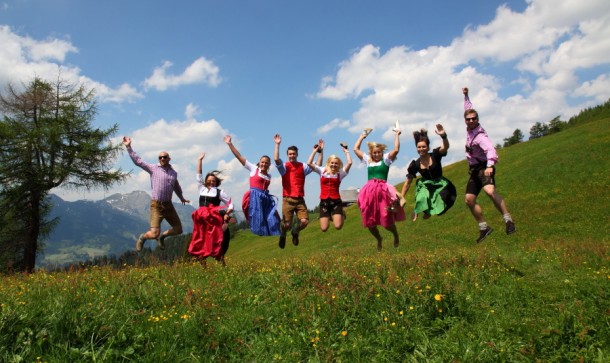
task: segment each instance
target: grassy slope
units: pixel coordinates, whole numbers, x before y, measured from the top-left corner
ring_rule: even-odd
[[[501,217],[486,196],[479,198],[488,222],[496,231],[479,248],[495,249],[499,253],[510,253],[515,246],[524,246],[528,243],[543,244],[559,241],[570,244],[585,241],[608,242],[609,231],[608,194],[607,189],[610,184],[610,160],[607,156],[607,147],[610,143],[610,119],[603,119],[566,130],[562,132],[519,144],[499,150],[500,163],[497,168],[497,190],[504,197],[518,228],[517,234],[505,236]],[[353,206],[347,209],[347,218],[344,228],[339,231],[333,230],[323,233],[319,230],[316,216],[312,216],[312,223],[301,234],[301,244],[295,248],[288,242],[285,250],[277,249],[277,237],[256,237],[247,231],[239,234],[233,239],[227,259],[261,259],[295,257],[306,258],[316,254],[331,254],[339,250],[343,254],[357,254],[368,255],[376,253],[374,239],[362,225],[358,208]],[[467,166],[465,160],[443,168],[445,176],[454,182],[458,190],[458,200],[451,210],[443,216],[415,222],[405,221],[397,224],[401,239],[401,247],[395,251],[391,246],[391,236],[387,231],[382,233],[385,239],[384,252],[392,254],[413,252],[430,249],[475,248],[474,241],[478,233],[476,224],[462,198],[467,178]],[[413,206],[413,187],[407,198],[409,212]],[[460,148],[462,144],[455,142],[451,147]]]
[[[210,261],[206,270],[196,263],[121,269],[100,268],[62,273],[7,276],[0,284],[0,361],[15,362],[114,361],[171,362],[229,361],[456,362],[569,362],[576,361],[607,362],[610,350],[608,315],[610,280],[607,197],[605,192],[610,180],[605,149],[610,143],[610,120],[606,119],[502,150],[498,182],[520,230],[510,237],[503,234],[501,218],[485,197],[481,201],[496,232],[480,245],[474,244],[477,228],[465,205],[458,203],[446,216],[398,224],[403,241],[398,251],[388,245],[378,254],[368,231],[361,226],[358,210],[350,207],[344,230],[321,233],[315,224],[303,231],[301,246],[279,250],[276,238],[260,238],[246,232],[237,235],[228,254],[228,269]],[[446,167],[446,175],[461,189],[467,179],[464,162]]]

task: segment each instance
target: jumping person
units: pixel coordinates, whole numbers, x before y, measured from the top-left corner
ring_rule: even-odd
[[[413,161],[409,164],[405,182],[402,188],[401,194],[404,197],[410,188],[412,181],[416,176],[418,172],[421,176],[416,183],[415,200],[415,205],[411,220],[415,221],[419,213],[423,213],[423,218],[427,219],[432,215],[441,215],[447,211],[454,203],[456,198],[456,190],[454,185],[447,179],[443,177],[441,159],[446,156],[449,148],[449,142],[445,130],[441,124],[437,124],[435,133],[441,137],[443,144],[439,147],[434,149],[430,153],[430,141],[426,130],[422,129],[413,133],[417,151],[419,158]]]
[[[328,229],[332,217],[334,227],[338,230],[342,228],[344,222],[345,216],[339,190],[340,184],[343,179],[348,174],[352,164],[350,153],[347,145],[342,143],[341,146],[346,156],[346,163],[344,167],[342,160],[336,155],[329,156],[324,168],[313,163],[313,160],[320,146],[315,145],[311,154],[306,164],[320,175],[320,193],[319,216],[320,228],[325,233]]]
[[[233,210],[233,205],[231,199],[224,190],[219,189],[222,181],[220,177],[221,173],[215,170],[206,174],[204,178],[202,174],[202,162],[205,156],[205,151],[198,158],[196,167],[197,171],[196,177],[198,185],[199,197],[199,208],[191,214],[194,223],[192,237],[188,249],[188,253],[198,258],[204,266],[207,257],[212,257],[219,261],[225,266],[225,255],[228,249],[230,238],[230,233],[228,228],[228,224],[231,218],[230,214]]]
[[[141,234],[137,240],[136,245],[136,251],[141,251],[147,239],[158,239],[158,245],[161,250],[165,248],[164,241],[168,236],[182,234],[182,227],[180,219],[172,203],[172,196],[174,191],[183,205],[191,202],[184,198],[181,187],[178,181],[177,173],[170,164],[171,159],[168,153],[165,151],[160,152],[158,158],[160,164],[150,164],[143,161],[131,147],[131,138],[127,136],[123,136],[123,142],[134,164],[150,174],[151,185],[152,189],[151,195],[150,214],[150,230]],[[166,219],[171,228],[161,234],[160,229],[162,219]]]
[[[496,192],[495,183],[495,165],[498,160],[498,155],[494,146],[486,132],[479,123],[479,116],[477,111],[473,107],[468,95],[468,88],[464,87],[462,90],[464,97],[464,118],[467,130],[466,145],[466,155],[469,165],[469,172],[470,176],[466,188],[465,202],[479,226],[479,236],[476,241],[478,243],[482,241],[493,232],[492,227],[488,226],[483,216],[482,208],[477,202],[477,197],[482,189],[492,201],[497,210],[502,214],[505,224],[506,235],[516,232],[516,227],[506,206],[504,199]]]
[[[271,180],[271,176],[269,170],[271,160],[269,156],[265,155],[261,157],[256,165],[252,164],[244,157],[239,152],[232,143],[232,139],[230,135],[225,135],[224,140],[234,155],[240,162],[250,173],[250,189],[244,195],[242,207],[245,216],[250,225],[252,233],[262,236],[276,236],[280,234],[280,220],[277,208],[276,197],[270,194],[268,190]]]
[[[279,150],[281,142],[281,136],[275,133],[274,138],[275,145],[274,152],[274,160],[277,168],[282,178],[283,193],[282,204],[282,221],[280,238],[278,244],[281,249],[285,248],[286,232],[291,229],[292,242],[296,247],[299,243],[299,232],[303,229],[307,227],[309,220],[308,210],[304,198],[305,192],[304,188],[305,178],[313,170],[309,166],[297,161],[298,153],[298,148],[295,146],[288,146],[287,151],[288,160],[284,163],[279,156]],[[323,150],[323,142],[321,139],[318,144],[318,151],[320,155],[317,162],[320,166]],[[295,216],[296,220],[292,223]]]
[[[399,246],[399,236],[394,222],[406,219],[400,196],[393,185],[386,183],[390,166],[395,160],[400,148],[399,136],[401,132],[397,126],[394,130],[395,131],[394,149],[386,153],[387,145],[374,142],[368,142],[369,154],[364,153],[360,149],[362,142],[373,129],[365,129],[354,144],[354,152],[361,161],[367,165],[368,182],[361,188],[358,194],[358,204],[361,211],[363,224],[377,240],[377,250],[382,250],[382,238],[377,226],[381,225],[393,234],[394,240],[393,244],[395,248]]]

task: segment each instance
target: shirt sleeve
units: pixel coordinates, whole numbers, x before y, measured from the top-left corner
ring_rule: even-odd
[[[177,177],[173,189],[174,191],[181,201],[184,199],[182,189],[179,183]]]
[[[321,175],[324,169],[322,167],[315,165],[314,166],[313,171],[316,172],[316,173]]]
[[[304,163],[303,162],[304,171],[304,175],[306,176],[312,172],[313,171],[314,171],[308,164]]]
[[[498,160],[497,152],[491,140],[488,135],[485,133],[476,138],[476,143],[481,149],[485,153],[487,161],[487,167],[490,167],[496,164]]]
[[[412,160],[407,169],[407,173],[406,177],[410,179],[415,179],[418,171],[417,163],[416,160]]]
[[[389,153],[387,153],[383,155],[383,162],[388,166],[392,165],[392,163],[396,161],[398,159],[397,155],[394,160],[390,159],[389,157]]]
[[[228,194],[223,190],[221,190],[220,193],[220,198],[222,202],[226,205],[227,209],[233,210],[234,208],[232,201]]]
[[[470,100],[468,95],[465,95],[464,98],[464,110],[472,109],[473,107],[473,105],[471,101]]]
[[[280,175],[283,176],[286,172],[286,170],[284,162],[283,163],[282,159],[279,159],[279,161],[280,162],[276,163],[276,167]]]
[[[136,152],[129,146],[127,149],[129,155],[135,165],[141,168],[150,174],[152,174],[152,169],[151,164],[144,162]]]

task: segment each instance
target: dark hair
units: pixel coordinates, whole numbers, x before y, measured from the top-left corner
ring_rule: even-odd
[[[464,111],[464,117],[465,119],[467,115],[472,113],[476,114],[476,116],[477,120],[479,116],[477,111],[474,109],[468,109]]]
[[[269,159],[269,163],[271,164],[271,159],[268,155],[264,155],[259,158],[259,162],[256,163],[256,166],[259,167],[260,161],[261,159],[265,158]]]
[[[287,152],[291,150],[295,151],[298,155],[298,148],[296,146],[292,145],[291,147],[290,145],[287,149]]]
[[[429,138],[427,134],[427,130],[423,129],[421,129],[418,131],[413,132],[413,134],[416,146],[417,146],[418,143],[423,141],[424,142],[429,146],[430,142]]]
[[[218,176],[222,174],[221,172],[217,170],[213,170],[205,175],[204,181],[204,185],[208,178],[208,177],[212,176],[215,179],[217,187],[221,185],[222,179]]]

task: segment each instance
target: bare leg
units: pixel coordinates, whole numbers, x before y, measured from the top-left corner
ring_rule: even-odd
[[[380,251],[382,250],[382,238],[377,227],[375,226],[373,227],[369,227],[369,229],[370,233],[374,236],[377,241],[377,250]]]
[[[484,222],[483,213],[481,208],[477,202],[476,201],[477,196],[473,194],[466,194],[465,198],[465,202],[470,209],[471,213],[477,222],[480,223]]]
[[[344,216],[341,214],[335,214],[331,217],[333,217],[333,222],[335,229],[339,230],[342,228],[344,221]]]
[[[395,224],[391,226],[386,228],[386,229],[392,233],[394,238],[394,242],[393,244],[396,249],[399,245],[399,237],[396,226]]]
[[[323,217],[319,219],[320,224],[320,228],[322,232],[326,232],[328,230],[329,226],[329,218],[327,217]]]
[[[509,213],[506,206],[503,198],[496,192],[495,187],[494,185],[487,185],[482,188],[492,201],[497,210],[503,215],[507,214]]]

